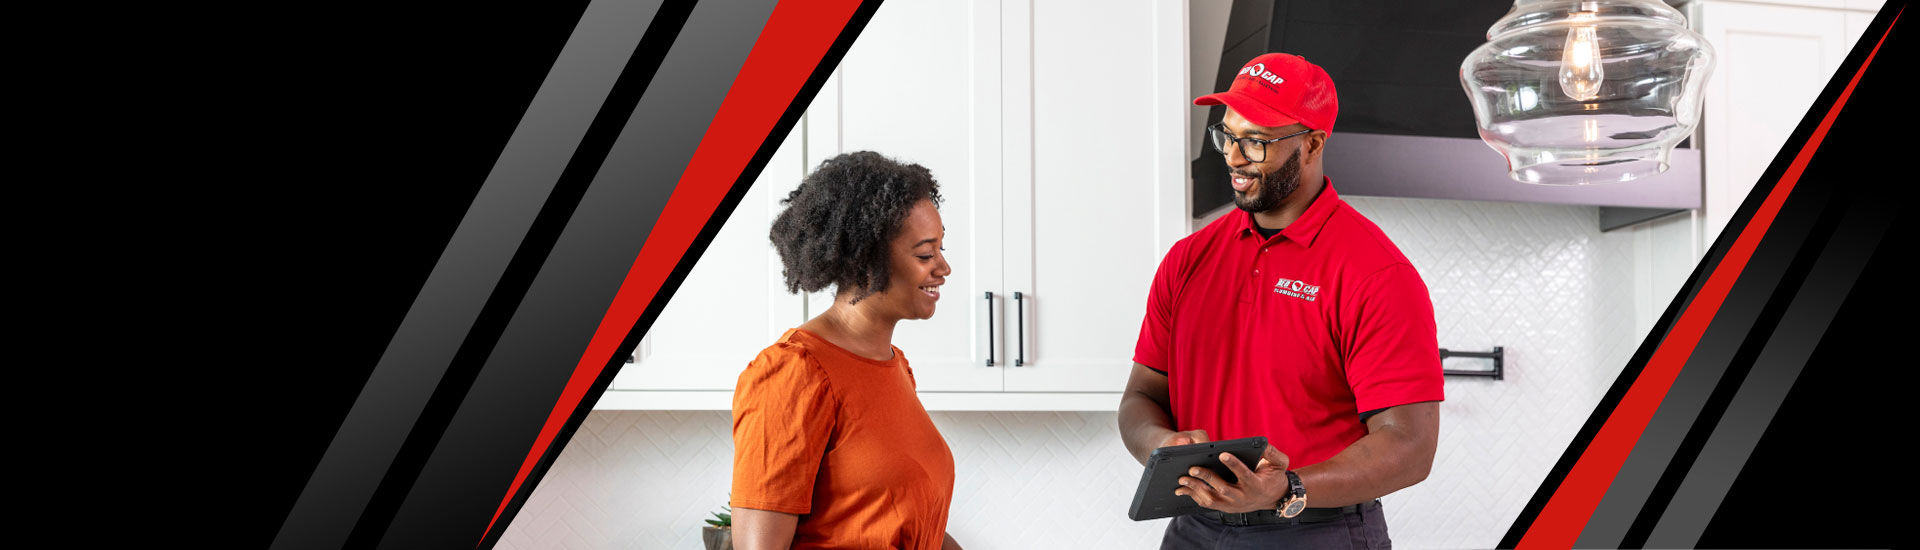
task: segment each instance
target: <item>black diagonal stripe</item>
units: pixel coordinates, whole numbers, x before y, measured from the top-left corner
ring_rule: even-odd
[[[478,542],[580,357],[700,141],[729,86],[738,78],[749,86],[753,75],[736,75],[773,8],[773,0],[712,0],[695,5],[652,79],[674,85],[645,88],[561,231],[479,370],[378,544],[392,548],[467,546]]]
[[[1766,338],[1749,374],[1727,391],[1716,390],[1717,414],[1706,436],[1689,439],[1692,460],[1675,460],[1675,467],[1686,466],[1686,471],[1664,475],[1650,505],[1624,541],[1625,545],[1675,548],[1695,546],[1803,369],[1867,265],[1895,214],[1892,200],[1850,200],[1846,211],[1836,208],[1822,216],[1837,226],[1823,245],[1809,248],[1809,252],[1818,254],[1775,329]]]
[[[620,73],[618,69],[639,41],[628,29],[653,18],[658,2],[602,2],[579,14],[574,33],[552,61],[552,66],[484,183],[398,329],[276,537],[274,547],[340,547],[370,508],[380,508],[382,488],[405,480],[412,438],[433,435],[413,429],[417,419],[434,416],[433,396],[462,370],[457,367],[460,350],[478,333],[487,333],[485,303],[504,288],[511,292],[511,264],[525,242],[538,240],[534,226],[562,179],[562,172]]]
[[[1639,493],[1614,504],[1603,500],[1602,506],[1626,506],[1625,514],[1604,519],[1598,511],[1581,539],[1584,546],[1644,547],[1656,523],[1667,510],[1673,496],[1694,465],[1709,435],[1722,421],[1723,412],[1765,351],[1777,353],[1780,348],[1768,344],[1781,329],[1790,304],[1796,303],[1814,263],[1833,236],[1850,202],[1846,196],[1835,197],[1835,186],[1812,185],[1795,193],[1751,261],[1727,302],[1748,305],[1737,312],[1723,306],[1686,368],[1697,372],[1684,371],[1622,471],[1622,481],[1615,481],[1615,489],[1629,488]],[[1744,292],[1739,285],[1756,286],[1762,278],[1778,281],[1765,296],[1760,288]],[[1599,544],[1588,544],[1588,533],[1608,532],[1618,537]],[[1614,500],[1615,492],[1610,489],[1607,500]],[[1750,319],[1737,313],[1755,313]],[[1657,433],[1653,426],[1666,427]]]
[[[654,12],[640,38],[620,69],[618,77],[575,149],[570,154],[556,184],[527,231],[525,241],[514,254],[443,377],[431,395],[377,491],[362,512],[347,543],[355,547],[369,547],[381,540],[459,407],[530,288],[571,217],[625,128],[627,119],[652,83],[666,52],[681,32],[694,1],[676,0],[663,3],[649,2],[639,6]],[[613,21],[595,28],[599,35],[579,37],[586,42],[633,35],[632,21]],[[617,63],[622,60],[601,58],[600,64]]]
[[[280,547],[333,547],[356,540],[353,534],[371,524],[377,531],[418,468],[422,446],[437,438],[437,430],[416,430],[416,425],[439,425],[450,404],[436,402],[471,381],[471,356],[499,329],[495,304],[524,292],[528,256],[543,256],[555,230],[542,230],[540,220],[556,210],[569,209],[583,183],[570,183],[565,171],[602,141],[591,128],[597,112],[621,109],[618,82],[644,42],[630,28],[654,20],[658,2],[602,2],[588,8],[563,50],[448,247],[349,416],[275,543]]]
[[[1872,254],[1789,387],[1770,405],[1776,409],[1730,487],[1725,488],[1693,547],[1705,548],[1903,548],[1911,545],[1911,504],[1906,490],[1912,455],[1900,451],[1904,418],[1912,413],[1912,326],[1899,321],[1912,313],[1910,253],[1909,235],[1887,234]],[[1805,525],[1782,517],[1777,505],[1791,502],[1826,503],[1824,509],[1843,512],[1845,526]],[[1876,200],[1897,199],[1893,223],[1899,223],[1899,205],[1911,203],[1914,193],[1882,193]],[[1810,300],[1838,299],[1822,289],[1808,296]],[[1798,347],[1804,344],[1787,340],[1782,347]]]
[[[1661,504],[1650,500],[1656,486],[1677,462],[1691,461],[1682,448],[1695,427],[1709,426],[1716,415],[1709,405],[1716,389],[1743,378],[1790,299],[1814,254],[1805,248],[1819,245],[1832,230],[1832,220],[1822,221],[1823,213],[1831,210],[1833,186],[1805,185],[1794,189],[1696,346],[1579,537],[1578,547],[1617,547],[1633,545],[1623,539],[1639,517]]]

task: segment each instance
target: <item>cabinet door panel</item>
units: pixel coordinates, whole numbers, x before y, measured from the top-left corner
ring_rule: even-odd
[[[802,173],[802,135],[795,127],[725,223],[635,351],[636,362],[624,366],[611,386],[616,390],[731,390],[746,364],[786,329],[804,320],[802,298],[783,291],[780,262],[767,237],[775,205],[797,184]]]
[[[1008,55],[1009,73],[1028,72],[1032,80],[1031,107],[1009,105],[1009,112],[1030,111],[1030,146],[1007,142],[1008,166],[1025,166],[1007,174],[1007,292],[1020,291],[1029,298],[1008,320],[1025,326],[1025,350],[1013,349],[1008,354],[1026,357],[1025,365],[1006,370],[1009,391],[1120,391],[1126,381],[1150,282],[1161,257],[1174,238],[1185,233],[1185,114],[1186,110],[1184,18],[1177,3],[1111,3],[1091,1],[1047,1],[1032,5],[1030,69],[1014,68],[1020,56]],[[1089,35],[1136,38],[1099,40],[1100,47],[1088,47]],[[1009,136],[1024,133],[1009,126]]]
[[[838,120],[831,126],[816,118],[810,131],[809,155],[812,164],[843,151],[869,150],[929,168],[941,186],[946,256],[954,271],[947,279],[936,314],[931,319],[903,321],[896,329],[893,342],[910,358],[921,391],[1001,391],[1001,366],[986,367],[988,339],[984,293],[1001,286],[1000,142],[999,3],[899,0],[884,3],[846,55],[835,78]]]
[[[1703,7],[1701,29],[1719,56],[1708,84],[1704,125],[1706,194],[1704,243],[1712,243],[1745,199],[1813,103],[1849,50],[1844,11],[1729,2],[1707,2]]]

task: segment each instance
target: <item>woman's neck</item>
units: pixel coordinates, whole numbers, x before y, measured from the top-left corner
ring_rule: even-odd
[[[805,323],[801,327],[826,339],[837,346],[867,358],[884,361],[892,358],[891,336],[898,320],[877,315],[868,308],[848,303],[848,296],[838,296],[829,309]]]

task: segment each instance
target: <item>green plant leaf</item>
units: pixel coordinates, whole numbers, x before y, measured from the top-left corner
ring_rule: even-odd
[[[717,519],[707,519],[703,521],[716,527],[723,528],[730,528],[731,524],[731,513],[730,499],[731,495],[729,492],[729,502],[723,505],[724,512],[715,512],[711,514]]]

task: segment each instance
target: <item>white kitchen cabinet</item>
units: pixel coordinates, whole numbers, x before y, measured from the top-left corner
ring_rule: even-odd
[[[1703,243],[1712,243],[1745,199],[1861,35],[1879,7],[1879,2],[1864,0],[1833,0],[1812,6],[1726,1],[1702,1],[1693,6],[1694,24],[1714,47],[1718,57],[1706,91],[1701,133],[1705,181]]]
[[[633,363],[625,364],[609,388],[612,392],[637,390],[732,391],[739,373],[758,351],[773,342],[785,329],[805,320],[803,298],[784,292],[780,261],[767,236],[773,218],[779,212],[779,203],[803,176],[801,126],[796,126],[763,170],[753,187],[743,198],[635,350]]]
[[[999,251],[1002,239],[1001,164],[1002,117],[999,3],[991,2],[908,1],[883,3],[812,106],[807,153],[809,166],[843,152],[869,150],[928,168],[941,186],[946,255],[952,267],[933,319],[901,322],[896,328],[894,342],[911,360],[919,388],[925,391],[1001,391],[1000,368],[984,366],[988,338],[983,293],[1002,287]],[[816,296],[809,311],[823,311],[830,297]]]
[[[1014,327],[1026,327],[1007,352],[1025,365],[1005,368],[1008,391],[1122,391],[1127,376],[1152,277],[1165,251],[1187,233],[1186,115],[1188,106],[1184,7],[1178,2],[1068,2],[1048,0],[1033,2],[1028,22],[1009,17],[1010,28],[1033,28],[1031,37],[1010,37],[1007,73],[1030,78],[1030,83],[1009,82],[1009,90],[1032,89],[1031,95],[1008,97],[1009,113],[1022,113],[1008,129],[1006,187],[1005,293],[1020,292],[1027,299],[1014,303]]]
[[[933,319],[901,322],[893,340],[911,359],[923,398],[930,408],[954,410],[1111,410],[1127,377],[1148,287],[1160,257],[1187,232],[1186,137],[1186,10],[1180,2],[894,0],[883,4],[811,104],[807,114],[692,272],[599,407],[724,409],[735,378],[755,351],[830,303],[826,292],[799,298],[783,293],[778,259],[765,236],[779,203],[808,169],[841,152],[871,150],[930,169],[941,185],[946,254],[953,267]]]
[[[808,154],[813,162],[839,152],[868,149],[927,166],[942,183],[947,255],[954,267],[933,320],[903,322],[894,342],[910,356],[921,392],[1119,392],[1126,378],[1150,280],[1163,252],[1185,232],[1185,31],[1184,8],[1177,3],[1113,3],[1089,1],[934,2],[921,0],[885,3],[848,54],[834,82],[838,106],[814,105],[814,116],[837,110],[839,124],[814,124]]]

